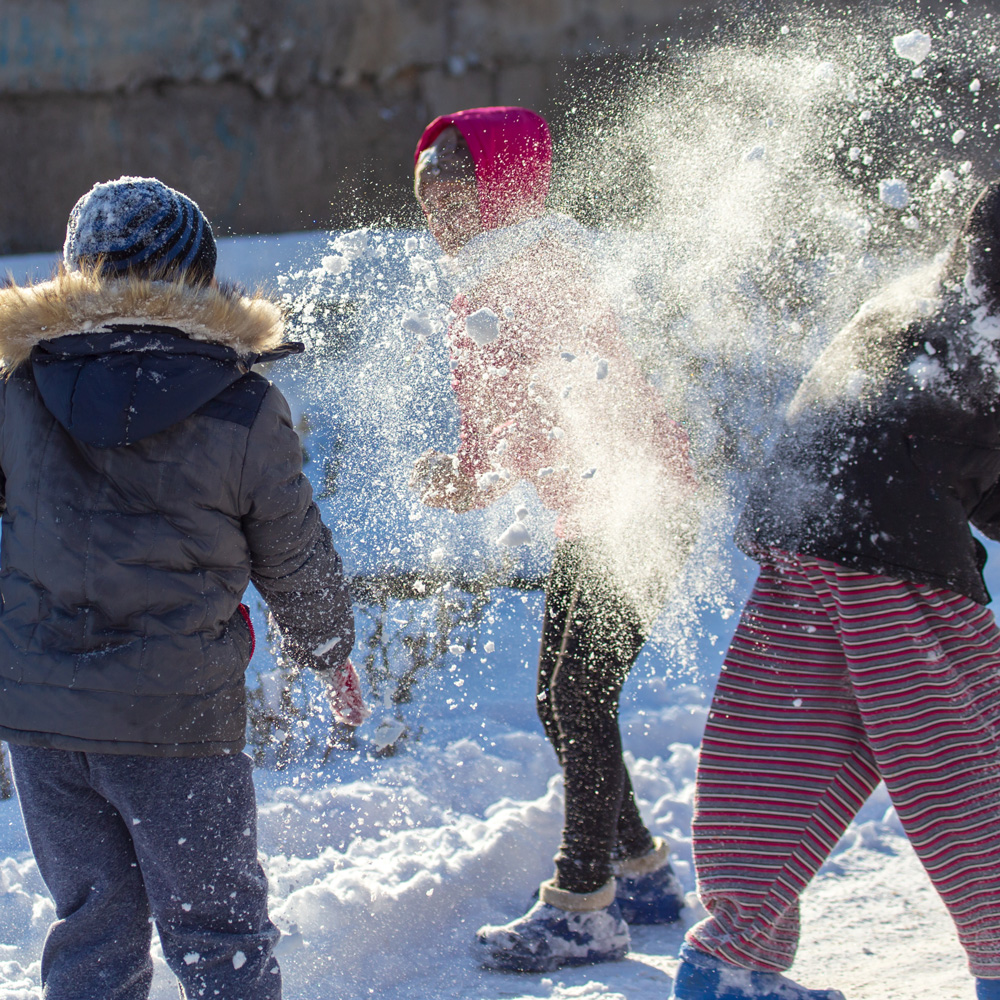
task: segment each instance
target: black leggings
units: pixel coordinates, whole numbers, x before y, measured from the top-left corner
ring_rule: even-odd
[[[631,602],[615,590],[592,565],[583,542],[559,542],[547,586],[537,688],[537,711],[564,772],[565,808],[563,838],[556,860],[556,884],[567,892],[588,893],[603,887],[612,877],[612,858],[643,855],[653,848],[652,837],[641,820],[623,758],[618,718],[618,704],[622,686],[646,639],[647,631]]]

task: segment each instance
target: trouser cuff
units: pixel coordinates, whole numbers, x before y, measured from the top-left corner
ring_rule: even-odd
[[[588,893],[576,893],[557,888],[554,879],[540,883],[539,898],[543,902],[568,912],[589,912],[607,908],[615,900],[616,885],[613,879],[596,891]]]
[[[634,877],[648,874],[664,866],[669,858],[669,844],[662,837],[653,837],[654,846],[650,851],[638,857],[621,859],[613,862],[613,871],[616,876]]]

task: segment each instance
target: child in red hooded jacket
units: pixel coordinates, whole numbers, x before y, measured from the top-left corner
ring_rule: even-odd
[[[544,212],[551,171],[551,139],[544,118],[525,108],[498,107],[465,110],[435,119],[423,133],[415,154],[415,192],[437,242],[457,263],[459,288],[448,333],[453,385],[461,410],[460,443],[455,455],[428,451],[415,462],[412,483],[426,504],[461,512],[491,504],[524,479],[533,483],[544,505],[559,514],[555,556],[547,586],[538,680],[538,712],[565,774],[565,825],[554,878],[541,884],[538,901],[524,916],[504,926],[481,928],[477,936],[486,966],[532,972],[623,957],[629,946],[628,923],[663,923],[677,920],[684,900],[662,839],[652,837],[640,818],[622,753],[617,714],[621,688],[691,543],[693,485],[685,434],[664,412],[662,400],[640,371],[620,335],[613,313],[596,285],[587,231],[567,217]]]

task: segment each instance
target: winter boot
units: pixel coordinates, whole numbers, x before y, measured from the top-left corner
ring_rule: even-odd
[[[992,979],[976,978],[976,1000],[1000,1000],[1000,979]]]
[[[680,950],[681,961],[676,973],[670,1000],[846,1000],[840,991],[823,989],[815,990],[805,988],[779,974],[748,970],[718,959],[685,943]]]
[[[593,893],[579,894],[560,890],[552,880],[541,883],[538,900],[525,915],[502,926],[485,925],[477,933],[477,950],[485,967],[504,971],[548,972],[563,967],[618,960],[627,954],[630,943],[629,932],[615,901],[615,885],[613,881]]]
[[[626,922],[631,925],[663,924],[676,922],[685,903],[684,891],[669,863],[669,845],[662,838],[654,837],[654,847],[646,854],[636,858],[626,858],[614,863],[614,871],[617,877],[616,901]]]

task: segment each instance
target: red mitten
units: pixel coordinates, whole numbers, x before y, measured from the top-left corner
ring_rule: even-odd
[[[349,658],[341,665],[325,673],[327,697],[336,720],[352,727],[358,726],[370,715],[370,711],[365,704],[362,695],[359,675]]]

